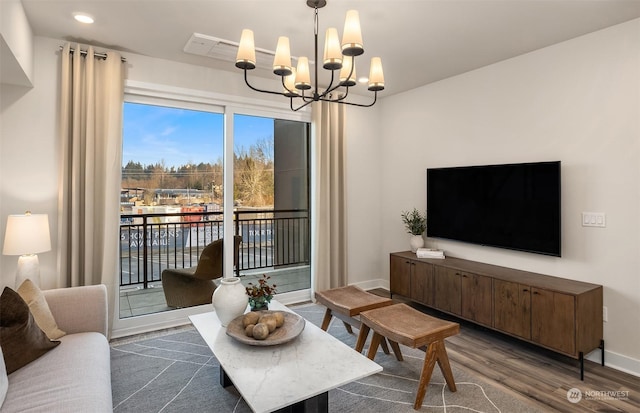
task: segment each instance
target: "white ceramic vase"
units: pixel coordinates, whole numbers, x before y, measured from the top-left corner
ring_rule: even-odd
[[[423,235],[413,235],[410,239],[410,244],[411,250],[414,254],[416,252],[418,248],[422,248],[424,245],[424,240],[422,236]]]
[[[212,304],[219,319],[223,327],[226,327],[230,321],[244,313],[248,305],[248,296],[245,288],[238,277],[230,277],[221,279],[221,284],[215,290],[212,297]]]

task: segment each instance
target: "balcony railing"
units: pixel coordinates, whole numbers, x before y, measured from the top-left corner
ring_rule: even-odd
[[[223,237],[223,212],[182,212],[161,214],[122,214],[120,226],[120,286],[138,286],[147,289],[150,283],[161,281],[161,272],[167,268],[186,268],[196,266],[203,248],[210,243]],[[242,235],[238,265],[235,270],[238,275],[243,271],[264,268],[273,268],[309,264],[310,250],[310,242],[309,215],[308,210],[252,210],[250,211],[234,211],[234,235]]]

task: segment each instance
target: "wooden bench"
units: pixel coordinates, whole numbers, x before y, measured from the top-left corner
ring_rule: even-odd
[[[388,340],[398,360],[402,362],[403,358],[398,343],[413,348],[420,348],[426,346],[426,353],[415,400],[414,409],[419,409],[422,405],[426,391],[429,382],[436,362],[441,370],[450,391],[455,392],[456,387],[446,351],[444,342],[445,338],[459,333],[459,324],[435,318],[425,314],[405,304],[395,304],[381,308],[360,312],[361,327],[356,346],[356,351],[362,352],[366,338],[371,328],[374,332],[367,355],[369,359],[374,360],[379,345],[384,338]]]
[[[382,297],[368,292],[356,286],[347,286],[322,291],[315,293],[315,297],[318,302],[326,307],[325,313],[321,327],[326,332],[333,316],[343,321],[344,326],[350,334],[353,334],[352,327],[360,329],[361,323],[358,317],[360,312],[379,308],[393,304],[393,301],[389,298]],[[385,354],[389,352],[384,340],[382,344]],[[364,340],[367,340],[365,335]]]

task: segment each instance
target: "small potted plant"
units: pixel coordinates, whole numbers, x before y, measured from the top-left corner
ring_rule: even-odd
[[[276,292],[276,284],[270,285],[268,281],[270,277],[263,273],[263,278],[259,279],[257,285],[250,282],[247,284],[246,291],[248,295],[248,301],[252,311],[268,310],[268,305]]]
[[[424,247],[424,240],[422,235],[426,229],[426,214],[423,214],[415,208],[411,211],[403,211],[401,214],[402,219],[406,229],[412,236],[410,240],[411,251],[415,253],[418,248]]]

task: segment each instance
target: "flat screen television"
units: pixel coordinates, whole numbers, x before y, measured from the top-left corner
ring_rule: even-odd
[[[427,236],[553,256],[561,256],[561,161],[438,168],[427,169]]]

